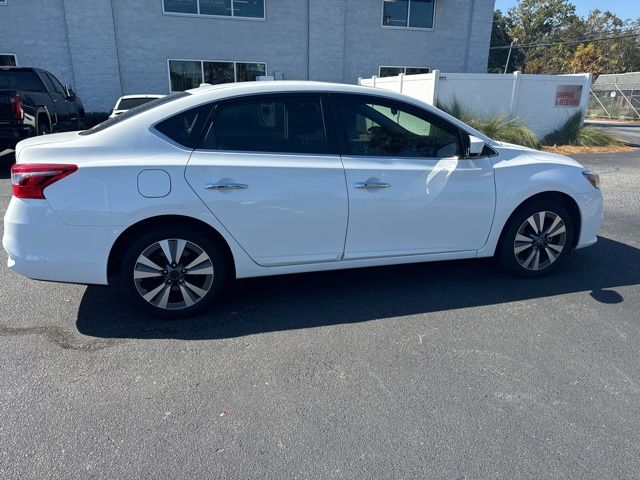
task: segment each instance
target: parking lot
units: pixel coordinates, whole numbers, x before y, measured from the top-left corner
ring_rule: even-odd
[[[224,303],[206,315],[179,322],[159,322],[132,311],[111,289],[30,281],[7,270],[4,250],[0,254],[0,479],[143,478],[448,478],[537,478],[637,478],[640,461],[640,152],[627,154],[584,156],[578,159],[601,174],[606,219],[597,245],[576,252],[556,275],[531,281],[507,277],[489,260],[463,261],[308,274],[236,281]],[[0,215],[10,200],[9,155],[3,155],[0,171]]]

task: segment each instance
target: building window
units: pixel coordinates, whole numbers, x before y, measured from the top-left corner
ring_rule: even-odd
[[[392,66],[381,66],[379,69],[379,77],[387,77],[396,76],[400,74],[410,75],[425,74],[430,73],[431,69],[427,67],[414,67]]]
[[[212,84],[218,84],[238,82],[255,81],[257,77],[266,75],[267,71],[267,64],[262,62],[233,62],[211,61],[187,60],[168,60],[171,92],[177,92],[199,87],[198,86],[203,83]]]
[[[244,18],[250,18],[265,19],[265,0],[163,0],[164,13],[184,14],[225,17]]]
[[[383,13],[382,24],[386,27],[432,29],[434,24],[435,0],[383,0]]]
[[[7,0],[0,0],[0,6],[5,5],[7,4]]]
[[[5,66],[17,66],[17,58],[15,54],[10,54],[0,53],[0,67]]]

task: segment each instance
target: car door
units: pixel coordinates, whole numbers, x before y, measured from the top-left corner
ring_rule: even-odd
[[[186,179],[197,194],[252,259],[261,266],[273,266],[338,261],[342,256],[347,225],[348,205],[344,171],[335,140],[326,125],[327,100],[318,95],[279,94],[250,96],[222,102],[217,105],[202,143],[193,153],[186,169]]]
[[[375,96],[336,94],[331,96],[346,175],[349,198],[349,220],[344,259],[354,259],[479,250],[486,242],[491,227],[495,206],[495,191],[492,163],[488,157],[466,158],[463,154],[468,140],[457,127],[435,114],[407,103]]]
[[[55,119],[53,119],[56,123],[55,127],[57,131],[62,131],[75,130],[77,125],[77,117],[75,114],[74,102],[69,100],[66,96],[63,85],[59,82],[55,76],[46,72],[41,72],[46,81],[45,82],[48,88],[53,87],[50,91],[50,95],[54,104],[55,112]]]

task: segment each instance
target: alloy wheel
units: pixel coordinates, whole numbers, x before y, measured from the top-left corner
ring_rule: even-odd
[[[514,243],[514,252],[517,262],[524,268],[531,271],[540,271],[550,266],[559,258],[566,246],[567,232],[565,223],[558,214],[548,211],[541,211],[532,215],[525,220],[517,232]]]
[[[183,239],[166,239],[154,243],[144,250],[138,257],[134,267],[133,278],[137,291],[145,301],[158,308],[168,310],[178,310],[190,307],[202,300],[209,292],[213,284],[214,274],[214,269],[212,261],[208,254],[197,244]]]

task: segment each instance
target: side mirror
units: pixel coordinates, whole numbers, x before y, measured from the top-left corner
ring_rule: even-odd
[[[475,157],[481,155],[484,149],[485,145],[484,141],[472,135],[469,135],[469,151],[468,153],[470,157]]]
[[[64,88],[66,97],[71,100],[75,99],[76,97],[75,91],[73,89],[70,85],[65,85]]]

